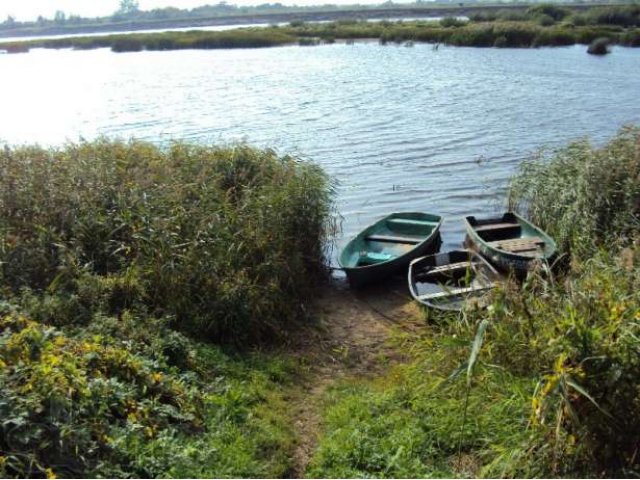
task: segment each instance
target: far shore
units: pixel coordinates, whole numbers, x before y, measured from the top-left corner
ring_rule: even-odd
[[[142,21],[130,20],[98,22],[90,23],[39,26],[31,24],[27,25],[19,25],[14,28],[0,27],[0,41],[4,38],[39,36],[56,36],[115,32],[132,32],[155,29],[199,28],[215,26],[257,24],[274,24],[300,21],[309,22],[336,21],[348,19],[393,19],[400,18],[413,19],[451,16],[456,17],[509,11],[516,13],[525,11],[530,5],[524,3],[512,4],[469,4],[459,3],[446,5],[442,4],[406,7],[399,5],[384,8],[379,6],[339,10],[324,9],[320,7],[314,10],[263,14],[240,14],[201,18],[192,18],[161,20],[146,20]],[[571,4],[566,7],[578,13],[601,4],[593,3],[591,4]],[[602,4],[602,6],[611,6],[611,4]]]

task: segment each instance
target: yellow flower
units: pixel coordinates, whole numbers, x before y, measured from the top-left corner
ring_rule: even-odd
[[[45,472],[48,479],[55,479],[57,478],[54,472],[51,468],[46,468]]]

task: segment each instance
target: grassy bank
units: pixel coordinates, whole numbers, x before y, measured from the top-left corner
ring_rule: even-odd
[[[640,164],[640,129],[626,129],[602,149],[580,142],[548,156],[537,157],[524,164],[512,184],[512,199],[560,239],[566,253],[573,253],[570,271],[555,279],[533,273],[522,287],[510,283],[498,292],[489,311],[470,311],[462,316],[435,316],[421,338],[398,336],[402,351],[409,352],[412,360],[374,381],[342,382],[326,398],[325,431],[308,474],[312,477],[448,477],[471,476],[502,477],[628,477],[639,475],[640,413],[640,294],[637,287],[640,276],[640,252],[637,228],[640,213],[637,175]]]
[[[554,234],[570,263],[553,277],[534,271],[523,284],[507,283],[496,292],[490,309],[455,315],[429,315],[384,346],[377,318],[384,318],[386,332],[393,319],[352,295],[332,313],[340,318],[334,335],[352,337],[344,344],[315,332],[300,343],[310,349],[246,349],[248,343],[277,339],[283,346],[309,315],[330,314],[310,311],[309,303],[326,274],[322,251],[330,224],[331,190],[327,177],[314,165],[242,145],[220,149],[179,143],[162,150],[148,143],[101,140],[46,150],[36,146],[4,149],[0,157],[0,314],[0,477],[283,477],[301,472],[293,457],[301,442],[294,415],[306,414],[322,431],[305,473],[311,477],[630,477],[640,475],[640,290],[640,240],[637,228],[640,217],[640,129],[628,128],[602,148],[583,142],[526,161],[511,185],[510,202]],[[321,412],[313,410],[322,394],[325,400]],[[365,328],[352,325],[362,312]],[[312,362],[323,362],[315,379]],[[329,381],[342,370],[340,382]]]

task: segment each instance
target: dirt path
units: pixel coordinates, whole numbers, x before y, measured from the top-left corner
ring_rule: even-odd
[[[320,324],[303,332],[294,342],[294,352],[309,365],[309,373],[301,384],[294,386],[288,396],[292,411],[292,418],[297,437],[292,476],[302,478],[313,453],[322,426],[320,412],[322,398],[327,389],[336,382],[348,378],[369,378],[380,375],[393,363],[403,359],[402,353],[387,344],[393,330],[413,332],[424,325],[417,306],[412,302],[404,281],[355,292],[345,284],[337,284],[327,288],[318,299],[314,312]]]

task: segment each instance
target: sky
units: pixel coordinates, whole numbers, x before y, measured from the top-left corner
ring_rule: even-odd
[[[73,14],[85,17],[93,17],[110,15],[118,9],[120,0],[0,0],[0,22],[10,15],[20,21],[34,20],[40,15],[46,18],[52,18],[58,9],[68,15]],[[381,3],[381,0],[228,0],[229,4],[244,5],[251,5],[280,2],[286,5],[313,5],[329,3],[333,4],[376,3]],[[192,8],[207,4],[217,4],[220,0],[138,0],[140,9],[147,10],[172,6],[179,8]]]

